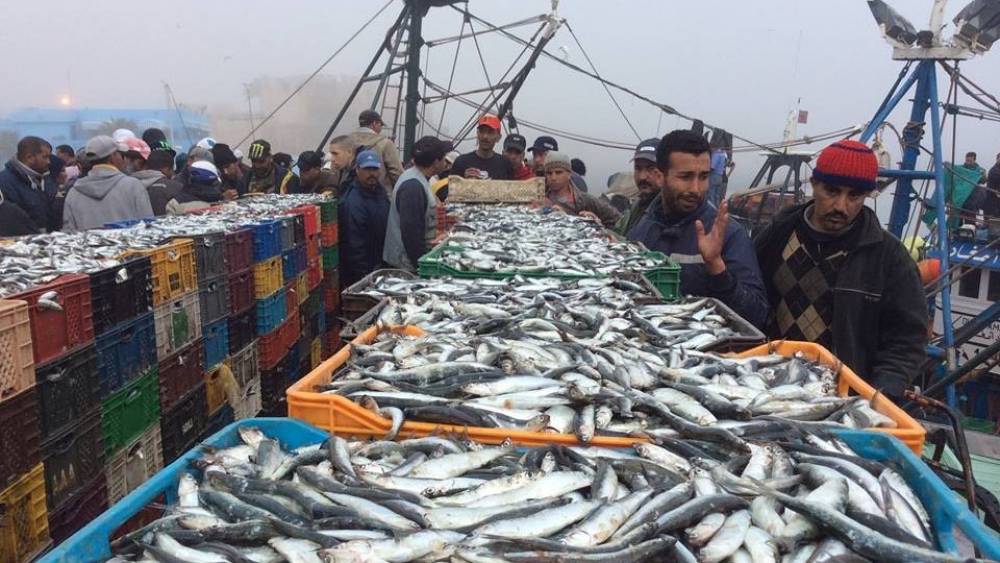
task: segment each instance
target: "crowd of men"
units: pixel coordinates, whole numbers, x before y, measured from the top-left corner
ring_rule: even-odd
[[[514,132],[503,137],[499,118],[484,114],[477,124],[475,150],[459,155],[449,142],[430,136],[417,139],[405,166],[393,141],[383,133],[380,114],[367,110],[359,116],[357,131],[333,138],[326,154],[305,150],[294,163],[290,155],[274,152],[267,140],[255,140],[246,151],[249,165],[228,145],[204,138],[185,154],[177,153],[160,130],[148,129],[139,136],[125,130],[93,138],[79,151],[26,136],[0,176],[0,235],[9,236],[57,230],[74,231],[99,227],[111,222],[180,213],[253,194],[331,193],[338,197],[342,285],[349,285],[378,268],[391,267],[412,271],[437,237],[438,205],[447,198],[449,177],[498,180],[545,179],[545,206],[594,220],[624,237],[666,254],[681,267],[680,287],[682,294],[717,298],[773,338],[817,342],[832,350],[840,359],[890,396],[899,397],[923,358],[928,331],[928,308],[915,263],[899,241],[886,232],[864,200],[875,191],[878,166],[875,154],[864,144],[847,140],[836,142],[818,154],[811,179],[813,199],[779,213],[752,241],[741,223],[731,218],[718,182],[730,164],[700,135],[684,129],[638,143],[631,160],[637,194],[623,210],[611,205],[606,197],[588,194],[585,163],[560,151],[556,138],[540,135],[529,147],[526,138]],[[987,182],[985,205],[993,205],[1000,188],[1000,155],[990,173],[966,165],[964,170]]]

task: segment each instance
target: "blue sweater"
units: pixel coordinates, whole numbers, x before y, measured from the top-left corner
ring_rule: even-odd
[[[749,322],[762,329],[768,316],[768,304],[760,270],[752,244],[744,228],[733,219],[728,222],[722,257],[727,269],[719,275],[709,275],[705,270],[704,262],[698,250],[695,220],[700,219],[709,233],[712,229],[717,210],[706,202],[691,215],[675,220],[667,219],[659,194],[649,205],[641,219],[627,234],[629,239],[643,243],[651,250],[663,252],[681,266],[680,290],[682,294],[717,298]]]

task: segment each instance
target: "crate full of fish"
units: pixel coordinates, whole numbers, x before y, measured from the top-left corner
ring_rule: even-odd
[[[35,374],[30,321],[28,305],[25,301],[11,300],[0,300],[0,350],[5,351],[0,357],[0,401],[17,393],[35,384]]]
[[[346,436],[372,437],[398,431],[407,436],[427,436],[439,432],[466,432],[479,441],[496,444],[508,439],[522,445],[591,443],[597,445],[620,446],[662,435],[739,444],[744,426],[760,424],[760,417],[791,422],[823,420],[833,426],[872,427],[899,434],[915,451],[923,443],[922,427],[884,397],[875,397],[872,388],[815,344],[785,342],[784,347],[751,350],[736,359],[676,346],[663,355],[644,352],[631,341],[613,337],[598,343],[552,344],[561,335],[539,333],[540,325],[521,325],[537,337],[514,339],[482,334],[472,337],[451,332],[427,333],[413,326],[372,326],[353,342],[288,389],[289,415]]]
[[[668,441],[622,449],[590,446],[515,448],[507,444],[484,446],[454,436],[367,442],[338,438],[296,421],[264,418],[236,422],[204,440],[207,447],[191,450],[42,559],[43,563],[135,559],[147,553],[160,560],[227,561],[232,557],[298,561],[423,561],[453,558],[463,561],[772,561],[844,556],[882,561],[970,562],[972,555],[959,553],[953,534],[958,528],[987,559],[1000,558],[1000,543],[918,458],[890,437],[846,429],[824,436],[806,432],[774,439],[766,429],[743,456],[699,442]],[[159,497],[173,508],[164,519],[112,541],[112,531]]]
[[[194,243],[192,239],[173,239],[166,243],[147,250],[137,250],[125,252],[124,258],[135,255],[150,257],[152,270],[152,300],[154,306],[158,306],[168,301],[198,289],[198,275]]]
[[[95,335],[92,322],[92,307],[89,276],[81,274],[71,274],[61,276],[46,284],[9,296],[10,299],[28,302],[31,333],[35,364],[42,364],[57,358],[94,340]]]
[[[116,325],[152,311],[152,266],[149,258],[145,256],[134,256],[124,262],[101,270],[90,275],[93,322],[95,334],[99,335]]]

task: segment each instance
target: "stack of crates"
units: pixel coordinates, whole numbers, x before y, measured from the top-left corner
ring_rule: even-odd
[[[277,371],[288,350],[288,335],[297,330],[298,318],[288,319],[288,301],[297,302],[295,294],[288,295],[284,274],[283,249],[294,247],[294,223],[280,219],[263,221],[252,226],[253,241],[255,308],[255,336],[257,340],[256,352],[258,361],[263,404],[267,404],[267,390],[280,389],[280,393],[284,394],[284,373]],[[284,416],[284,411],[269,410],[264,406],[262,415]]]
[[[338,269],[339,265],[339,250],[338,209],[337,200],[331,199],[319,203],[321,224],[321,260],[323,272],[320,284],[322,296],[325,333],[322,334],[322,357],[328,357],[341,348],[342,344],[340,340],[340,332],[341,328],[339,319],[340,299],[340,286]]]
[[[225,364],[232,376],[236,392],[225,396],[237,402],[231,405],[233,418],[237,420],[256,416],[260,411],[260,382],[257,350],[256,319],[256,296],[253,233],[251,229],[243,229],[227,234],[227,267],[230,273],[229,292],[230,301],[229,322],[229,350]],[[266,270],[262,283],[267,288]]]
[[[49,546],[49,511],[47,507],[46,480],[42,462],[44,450],[40,445],[40,419],[39,398],[40,385],[36,385],[35,359],[38,349],[34,349],[28,300],[0,300],[0,347],[5,353],[0,356],[0,452],[0,554],[0,561],[28,561]],[[34,309],[37,305],[33,301],[29,308]]]

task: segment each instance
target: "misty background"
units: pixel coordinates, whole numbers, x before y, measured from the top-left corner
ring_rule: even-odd
[[[309,0],[269,3],[254,0],[178,1],[127,5],[106,0],[52,0],[41,10],[5,9],[0,51],[6,54],[6,79],[0,93],[0,116],[23,107],[124,108],[170,108],[163,85],[168,83],[181,107],[208,114],[214,139],[234,145],[250,133],[250,122],[258,123],[383,5],[385,1]],[[808,123],[798,127],[798,135],[816,135],[868,121],[904,64],[893,60],[864,0],[756,0],[750,3],[727,0],[630,0],[626,2],[563,0],[557,7],[583,45],[582,51],[564,25],[549,45],[547,51],[588,69],[584,49],[601,75],[685,113],[760,143],[780,142],[789,113],[797,108],[809,111]],[[612,91],[639,135],[634,134],[599,83],[542,57],[516,100],[513,112],[519,119],[584,136],[631,144],[691,124],[621,92]],[[276,151],[293,153],[315,148],[401,9],[402,0],[395,0],[380,16],[254,136],[270,140]],[[587,162],[589,185],[602,191],[609,174],[630,168],[630,151],[600,147],[559,138],[562,150]],[[550,11],[549,0],[470,0],[468,11],[498,26]],[[960,117],[956,147],[959,162],[966,151],[978,151],[981,166],[990,167],[1000,146],[996,125]],[[490,80],[495,83],[523,48],[496,33],[477,37]],[[451,91],[459,92],[484,87],[488,83],[473,40],[462,42]],[[440,123],[443,131],[453,136],[476,111],[454,100],[427,106],[425,134]],[[963,72],[992,93],[1000,92],[1000,60],[995,52],[961,63]],[[423,22],[425,41],[459,34],[463,15],[451,8],[433,8]],[[428,78],[446,86],[456,49],[453,43],[423,51]],[[736,154],[730,194],[747,185],[763,160],[756,151]],[[920,30],[926,27],[931,1],[897,0],[890,2]],[[374,85],[366,87],[335,133],[345,133],[357,127],[356,115],[371,103]],[[951,36],[951,17],[967,3],[959,0],[948,4],[944,37]],[[909,104],[903,103],[891,119],[900,129],[907,119]],[[539,26],[535,23],[512,31],[526,40]],[[901,158],[898,143],[890,138],[887,146],[894,160]],[[945,137],[946,160],[951,160],[951,124]],[[948,78],[938,71],[941,97],[948,91]],[[540,133],[522,124],[520,132],[531,140]],[[465,142],[458,150],[474,150],[473,142]],[[961,94],[959,104],[976,105]],[[485,94],[469,96],[479,102]]]

